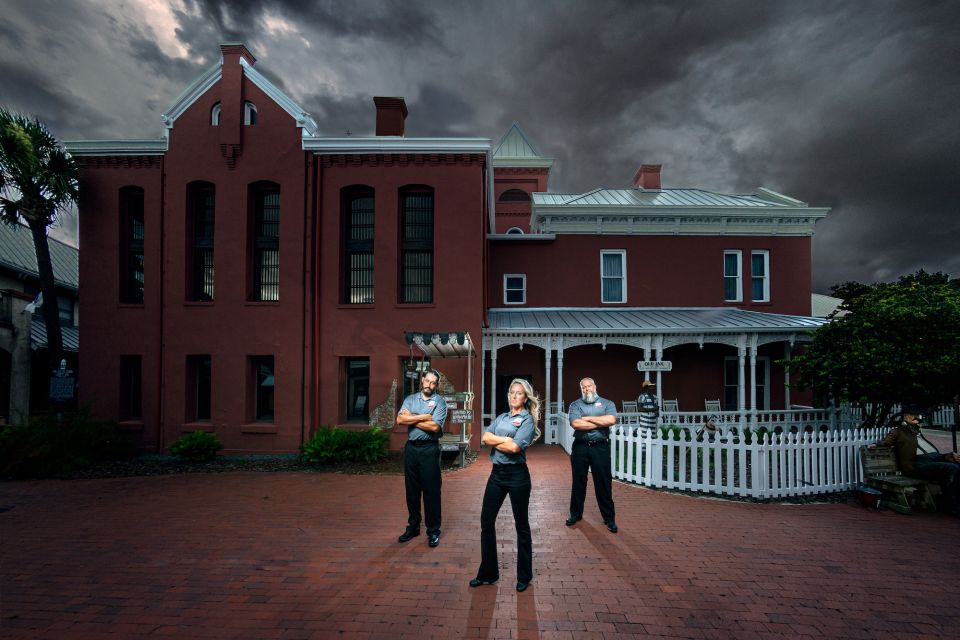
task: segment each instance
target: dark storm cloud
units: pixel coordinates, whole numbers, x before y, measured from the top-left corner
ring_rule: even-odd
[[[98,110],[88,105],[81,99],[66,90],[60,84],[48,82],[43,78],[36,75],[32,69],[0,61],[0,76],[3,80],[3,93],[0,102],[2,106],[42,120],[54,134],[59,136],[68,131],[97,129],[105,125],[109,120]]]
[[[404,96],[410,109],[408,136],[486,136],[495,141],[517,120],[542,154],[555,159],[550,188],[578,192],[601,186],[627,186],[639,163],[662,163],[665,187],[698,187],[729,193],[749,193],[761,185],[833,210],[814,235],[814,289],[823,292],[834,282],[888,280],[921,267],[960,275],[960,258],[954,246],[960,223],[954,187],[960,180],[960,128],[955,110],[960,101],[960,3],[952,1],[652,1],[573,0],[498,2],[331,2],[186,0],[171,4],[173,23],[142,19],[145,4],[131,2],[141,13],[73,2],[53,13],[50,0],[16,3],[0,32],[0,80],[17,88],[3,90],[80,137],[149,137],[159,135],[159,112],[219,55],[218,41],[245,41],[259,60],[258,69],[315,116],[323,136],[372,135],[374,125],[373,95]],[[90,60],[66,80],[59,67],[86,48]],[[100,64],[119,77],[111,88],[96,82]],[[20,63],[13,51],[35,55],[31,63]]]

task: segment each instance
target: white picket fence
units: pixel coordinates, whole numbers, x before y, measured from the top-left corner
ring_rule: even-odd
[[[628,425],[611,427],[611,465],[614,478],[646,486],[752,498],[777,498],[850,490],[861,480],[862,474],[859,461],[859,449],[864,445],[875,442],[884,435],[886,429],[838,429],[808,433],[767,434],[761,437],[752,437],[749,443],[742,433],[698,439],[690,432],[682,429],[677,440],[673,432],[664,437],[660,430],[647,430]],[[572,449],[572,431],[565,414],[557,414],[556,440],[569,454]]]

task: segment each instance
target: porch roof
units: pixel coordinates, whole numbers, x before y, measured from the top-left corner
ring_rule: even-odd
[[[817,328],[828,321],[819,318],[750,311],[734,308],[683,308],[493,308],[488,311],[488,332],[503,334],[578,334],[589,333],[622,334],[731,333],[806,332]]]

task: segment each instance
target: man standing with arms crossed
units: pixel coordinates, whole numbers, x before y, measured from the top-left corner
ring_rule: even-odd
[[[432,368],[423,373],[420,379],[421,391],[405,398],[397,418],[397,424],[408,428],[408,440],[405,447],[404,460],[406,498],[409,517],[406,529],[398,538],[399,542],[405,542],[420,534],[421,513],[420,504],[422,495],[429,547],[436,547],[439,543],[441,528],[441,475],[439,442],[447,414],[447,406],[444,400],[437,392],[440,374]]]
[[[569,516],[565,524],[570,527],[582,518],[586,493],[588,470],[592,470],[596,498],[604,523],[611,533],[619,531],[615,521],[615,511],[612,495],[612,481],[609,428],[616,423],[617,413],[614,403],[597,395],[595,381],[588,377],[580,381],[582,397],[571,404],[568,413],[570,424],[574,430],[574,439],[571,456],[572,484]]]

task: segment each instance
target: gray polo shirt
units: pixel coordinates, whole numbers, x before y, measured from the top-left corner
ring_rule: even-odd
[[[494,464],[521,464],[526,462],[525,451],[532,441],[535,433],[535,426],[531,415],[524,409],[514,416],[508,412],[501,414],[496,418],[484,429],[484,433],[489,432],[501,437],[510,437],[520,447],[521,451],[517,453],[508,453],[492,448],[490,456]]]
[[[426,414],[431,414],[434,420],[440,427],[440,432],[435,434],[418,428],[412,425],[408,425],[408,440],[414,441],[437,440],[441,437],[447,414],[447,404],[441,395],[434,393],[429,399],[425,399],[420,391],[406,397],[402,404],[401,409],[406,409],[413,415]]]
[[[596,417],[610,415],[616,418],[618,414],[613,402],[598,396],[594,402],[589,404],[580,399],[576,400],[569,406],[568,415],[570,422],[583,417]],[[574,440],[591,441],[597,441],[610,440],[609,428],[603,427],[585,431],[574,430]]]

